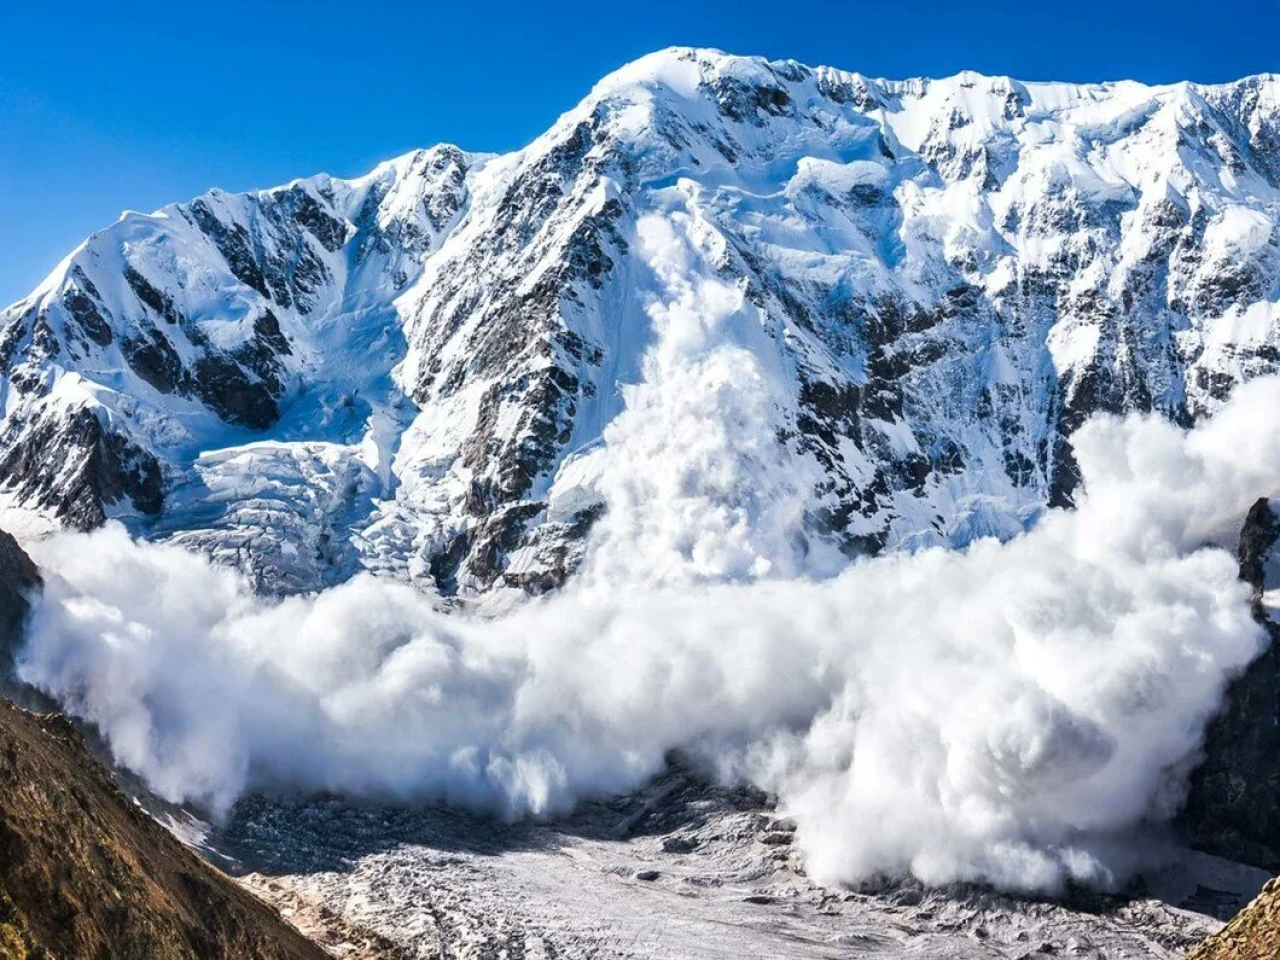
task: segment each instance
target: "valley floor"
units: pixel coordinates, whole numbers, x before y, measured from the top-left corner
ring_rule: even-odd
[[[505,825],[446,810],[356,806],[332,799],[287,802],[250,799],[206,842],[232,858],[244,884],[337,956],[349,958],[614,958],[863,957],[976,958],[1093,957],[1114,960],[1181,957],[1253,896],[1266,880],[1264,872],[1191,852],[1145,884],[1150,895],[1140,899],[1079,898],[1070,905],[1023,900],[971,888],[934,892],[906,883],[856,891],[820,887],[807,878],[792,845],[792,824],[776,817],[758,793],[718,789],[678,767],[639,793],[607,803],[586,805],[566,822]]]

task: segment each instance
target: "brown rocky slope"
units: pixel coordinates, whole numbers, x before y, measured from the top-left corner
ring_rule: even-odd
[[[1280,876],[1270,881],[1254,901],[1238,914],[1219,932],[1208,939],[1188,955],[1187,960],[1276,960],[1280,955]]]
[[[282,960],[316,960],[326,955],[254,897],[189,851],[119,790],[107,771],[93,759],[69,721],[59,715],[37,715],[0,700],[0,958],[278,958]]]
[[[192,853],[125,795],[64,716],[29,713],[0,696],[0,959],[5,960],[92,960],[251,958],[270,960],[320,960],[326,954],[291,927],[271,909]],[[0,662],[5,676],[27,612],[27,594],[39,586],[39,574],[12,538],[0,531]]]

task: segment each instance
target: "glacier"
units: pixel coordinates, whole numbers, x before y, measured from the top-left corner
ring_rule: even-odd
[[[447,605],[477,600],[498,605],[559,588],[578,570],[590,542],[634,540],[643,577],[670,583],[832,575],[856,556],[1013,536],[1074,494],[1079,479],[1068,438],[1094,412],[1155,411],[1185,427],[1219,408],[1236,384],[1280,369],[1280,77],[1259,76],[1224,85],[1026,83],[965,73],[943,80],[882,81],[835,69],[676,47],[616,71],[526,149],[495,157],[442,145],[399,157],[352,181],[320,175],[252,194],[210,193],[147,215],[129,213],[73,251],[33,293],[0,313],[0,520],[88,530],[117,518],[137,536],[186,546],[247,572],[263,592],[311,592],[365,571],[410,583]],[[626,504],[662,502],[662,515],[639,515]],[[681,454],[673,467],[654,444]]]

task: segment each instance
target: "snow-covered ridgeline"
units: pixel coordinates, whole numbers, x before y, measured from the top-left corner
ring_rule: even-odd
[[[1236,382],[1280,368],[1280,78],[1259,76],[1224,85],[1035,84],[963,74],[945,80],[879,81],[836,70],[677,48],[619,69],[524,151],[493,158],[441,146],[397,159],[354,181],[316,177],[255,194],[212,193],[146,217],[130,213],[76,250],[32,295],[0,314],[4,414],[0,459],[7,503],[86,528],[118,515],[144,536],[174,539],[248,570],[270,591],[309,590],[367,568],[451,595],[555,589],[578,565],[591,526],[608,537],[650,535],[665,576],[757,578],[801,571],[826,575],[843,555],[1012,534],[1075,487],[1075,470],[1064,438],[1093,410],[1154,409],[1184,423],[1218,407]],[[663,504],[663,518],[624,509],[630,503]],[[657,466],[678,447],[684,472]]]

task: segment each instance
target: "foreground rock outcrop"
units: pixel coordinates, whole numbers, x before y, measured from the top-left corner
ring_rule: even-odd
[[[1280,955],[1280,878],[1276,878],[1267,885],[1255,900],[1230,921],[1224,929],[1209,938],[1189,955],[1187,960],[1273,960]]]
[[[36,715],[0,700],[0,958],[151,958],[317,960],[326,955],[267,907],[187,849],[119,790],[107,771],[93,759],[68,719],[54,715]]]
[[[41,584],[40,574],[34,564],[10,534],[0,529],[0,693],[4,690],[4,684],[12,666],[14,656],[21,640],[23,626],[30,609],[28,596]]]
[[[1280,870],[1280,688],[1280,627],[1275,620],[1275,591],[1280,585],[1280,513],[1277,502],[1261,499],[1252,508],[1242,529],[1239,547],[1242,577],[1253,586],[1255,618],[1266,628],[1271,643],[1230,688],[1224,709],[1207,729],[1203,760],[1191,778],[1188,801],[1181,819],[1182,833],[1196,846],[1233,859],[1262,866],[1272,872]],[[1280,955],[1280,880],[1270,881],[1261,893],[1223,929],[1190,954],[1188,960],[1273,960]]]
[[[70,721],[58,715],[31,713],[0,697],[0,959],[151,958],[315,960],[326,955],[264,905],[187,849],[118,788],[109,771],[94,758]],[[0,692],[24,694],[7,679],[30,607],[30,593],[41,585],[39,571],[10,534],[0,531]]]

